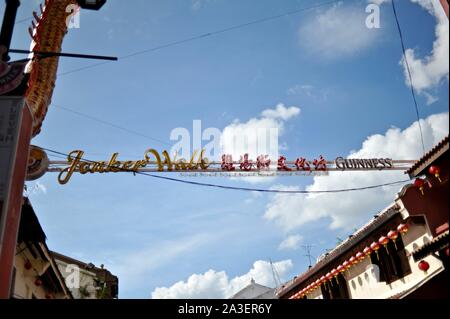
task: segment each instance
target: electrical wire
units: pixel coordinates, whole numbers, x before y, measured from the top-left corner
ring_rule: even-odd
[[[164,145],[170,146],[172,145],[168,143],[161,140],[141,133],[124,127],[118,125],[98,118],[66,107],[57,104],[51,104],[57,108],[77,115],[103,124],[123,131],[137,136],[143,137],[145,138]]]
[[[356,188],[338,189],[332,190],[316,190],[312,191],[302,190],[287,190],[265,189],[256,188],[238,187],[215,184],[208,183],[204,183],[163,176],[143,172],[128,170],[122,168],[118,171],[131,173],[155,178],[169,181],[199,186],[223,189],[231,190],[246,191],[269,193],[296,194],[314,194],[335,193],[339,193],[355,191],[359,191],[379,188],[387,186],[391,186],[409,182],[411,180],[404,180],[381,184],[362,187]],[[56,154],[65,156],[69,156],[69,154],[42,147],[40,147],[44,150]],[[83,158],[80,159],[90,163],[95,163],[95,161],[90,160]]]
[[[215,31],[209,32],[199,35],[183,39],[146,49],[138,51],[119,57],[119,60],[123,60],[126,59],[147,53],[153,52],[170,47],[194,41],[208,37],[228,32],[247,27],[252,25],[259,24],[273,20],[297,14],[303,12],[311,10],[330,5],[335,3],[342,2],[342,0],[333,0],[302,8],[280,14],[255,20],[221,29]],[[103,61],[101,62],[92,64],[81,67],[64,72],[58,74],[58,76],[63,76],[71,74],[96,67],[111,62],[109,61]]]
[[[27,21],[31,21],[34,17],[30,17],[22,19],[21,19],[15,22],[15,24],[20,24]]]
[[[393,11],[401,44],[402,51],[407,71],[410,83],[411,93],[414,102],[417,120],[420,132],[421,142],[422,146],[423,154],[425,154],[425,147],[422,129],[420,121],[420,117],[419,113],[418,104],[413,83],[412,73],[411,72],[409,63],[406,54],[406,50],[405,48],[403,36],[398,17],[395,4],[395,0],[391,0],[392,6]]]

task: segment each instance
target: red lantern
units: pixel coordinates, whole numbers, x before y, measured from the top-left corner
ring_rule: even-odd
[[[37,286],[41,286],[42,284],[42,280],[39,278],[37,278],[34,282],[35,285]]]
[[[332,269],[331,274],[335,279],[337,283],[338,281],[337,276],[339,275],[339,271],[338,273],[337,269]]]
[[[24,265],[24,267],[26,270],[30,270],[32,267],[32,265],[30,261],[28,260],[27,260]]]
[[[363,252],[366,256],[370,256],[371,252],[372,254],[372,249],[369,247],[365,247],[363,251]]]
[[[381,236],[378,241],[380,244],[386,246],[389,242],[389,238],[385,237],[386,236]]]
[[[397,251],[396,243],[396,239],[397,239],[399,234],[398,233],[397,231],[393,230],[392,230],[388,232],[387,237],[393,241],[394,243],[394,245]]]
[[[331,280],[333,276],[332,275],[330,272],[326,274],[326,278],[327,280]]]
[[[416,178],[414,182],[414,186],[418,188],[419,188],[420,191],[423,196],[424,194],[424,184],[425,184],[424,180],[420,178]]]
[[[371,247],[372,251],[375,251],[377,258],[378,260],[379,258],[378,253],[379,247],[380,249],[380,244],[377,242],[373,242],[370,246],[370,249]]]
[[[398,237],[398,232],[393,230],[392,230],[388,232],[387,237],[390,239],[395,241]]]
[[[326,281],[326,277],[324,276],[323,275],[320,279],[321,283],[325,283]]]
[[[362,252],[358,252],[356,255],[356,258],[360,261],[362,261],[365,257],[365,256]]]
[[[419,269],[425,272],[430,268],[430,266],[428,262],[424,260],[423,260],[421,261],[420,261],[418,265]]]
[[[383,245],[386,250],[386,251],[389,255],[388,247],[387,249],[387,245],[389,242],[389,238],[385,237],[386,236],[382,236],[380,237],[378,242]]]
[[[397,231],[400,232],[402,234],[404,234],[408,232],[409,228],[410,227],[406,224],[400,224],[399,226],[398,224]]]
[[[439,181],[439,182],[443,183],[442,182],[440,178],[440,170],[439,166],[430,166],[428,171],[429,171],[430,174],[435,176]]]
[[[345,267],[343,265],[339,265],[336,270],[340,273],[346,272],[344,271],[346,270]]]
[[[350,268],[351,266],[350,262],[346,260],[347,261],[344,261],[342,265],[343,265],[343,266],[346,270]]]
[[[358,263],[358,261],[356,257],[352,256],[353,257],[350,257],[349,261],[351,265],[354,265]]]

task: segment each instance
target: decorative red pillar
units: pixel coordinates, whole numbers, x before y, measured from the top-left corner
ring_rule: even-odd
[[[32,114],[23,97],[4,96],[0,98],[0,193],[0,299],[5,299],[10,298],[12,278],[16,246],[21,213],[23,193],[27,167],[28,156],[32,130],[33,119]]]
[[[449,16],[449,4],[448,0],[440,0],[441,6],[442,4],[443,9],[447,16],[448,18]]]

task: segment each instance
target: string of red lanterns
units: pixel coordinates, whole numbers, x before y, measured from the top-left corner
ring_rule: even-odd
[[[38,272],[33,266],[33,265],[29,259],[26,259],[25,263],[24,264],[24,269],[28,271],[33,270],[36,274],[36,276],[34,282],[33,282],[36,287],[39,287],[43,285],[43,282]],[[46,299],[53,299],[54,297],[52,294],[48,293],[45,296]]]
[[[414,185],[417,189],[418,187],[421,193],[423,197],[424,195],[424,190],[425,180],[421,178],[416,178],[414,182]]]
[[[442,182],[442,180],[440,178],[440,167],[435,165],[431,166],[430,165],[428,172],[432,175],[433,175],[438,179],[441,184]]]
[[[423,178],[417,177],[414,182],[414,186],[419,189],[422,195],[425,195],[424,191],[425,185],[426,183],[430,189],[432,185],[428,178]],[[429,166],[428,173],[438,179],[439,182],[442,183],[440,176],[441,171],[440,167],[436,165]]]
[[[290,297],[289,299],[300,299],[322,285],[326,285],[329,281],[332,285],[333,278],[336,278],[336,282],[338,283],[337,276],[341,273],[343,273],[348,270],[353,266],[361,262],[375,252],[377,256],[377,259],[379,259],[378,251],[382,245],[385,247],[387,253],[389,253],[387,246],[391,240],[394,244],[396,250],[397,248],[396,241],[400,234],[405,235],[409,230],[409,225],[402,223],[397,226],[396,230],[390,230],[385,236],[381,236],[378,241],[374,241],[370,246],[364,248],[362,252],[358,252],[329,272],[321,277]],[[419,268],[424,271],[429,270],[426,266],[425,263],[419,263]]]

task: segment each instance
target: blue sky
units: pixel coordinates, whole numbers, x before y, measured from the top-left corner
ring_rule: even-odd
[[[285,128],[279,142],[287,147],[283,152],[289,159],[302,155],[312,159],[322,154],[328,159],[351,154],[416,159],[421,151],[413,103],[404,73],[401,48],[390,3],[380,4],[380,29],[367,29],[364,23],[368,1],[351,0],[325,5],[314,9],[131,57],[58,77],[53,99],[41,133],[31,143],[63,152],[81,148],[90,159],[107,159],[113,151],[128,159],[140,159],[147,148],[170,148],[170,131],[178,126],[192,129],[192,120],[200,119],[204,127],[227,128],[236,118],[241,123],[263,120],[262,112],[281,104],[299,109],[299,114],[278,122]],[[314,257],[335,246],[337,237],[344,238],[392,201],[399,186],[357,193],[315,198],[302,195],[258,195],[253,193],[210,189],[124,174],[76,176],[65,186],[58,185],[56,173],[48,173],[38,181],[40,188],[31,193],[30,198],[47,235],[49,248],[85,261],[103,265],[120,276],[120,298],[176,297],[225,297],[255,277],[261,284],[274,285],[267,260],[272,259],[284,281],[304,271],[308,265],[301,244],[311,244]],[[218,30],[322,3],[318,1],[182,0],[129,1],[109,0],[100,12],[81,11],[81,28],[68,30],[62,51],[123,57],[133,53]],[[421,0],[419,4],[408,1],[396,1],[400,21],[414,76],[426,146],[430,147],[448,133],[448,21],[429,10],[429,1]],[[318,178],[284,177],[257,182],[257,187],[287,189],[331,189],[369,185],[404,179],[401,173],[354,174]],[[12,48],[29,48],[28,22],[16,24]],[[167,143],[163,144],[69,112],[55,105],[74,110],[118,125]],[[60,74],[96,63],[88,60],[60,59]],[[203,177],[194,180],[237,186],[255,187],[255,182]],[[38,1],[22,1],[17,19],[27,18],[38,6]]]

